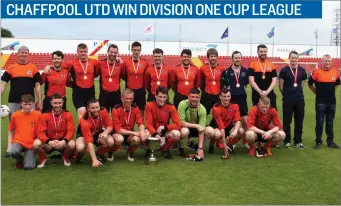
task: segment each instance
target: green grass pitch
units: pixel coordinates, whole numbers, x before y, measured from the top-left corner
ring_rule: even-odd
[[[79,165],[73,163],[71,167],[64,167],[61,160],[49,160],[45,168],[28,171],[15,169],[15,159],[5,159],[3,155],[6,149],[8,118],[1,121],[2,136],[1,155],[2,172],[1,177],[1,204],[85,204],[89,205],[120,204],[257,204],[312,204],[316,205],[331,204],[340,204],[340,150],[326,148],[325,141],[321,150],[313,150],[315,121],[314,94],[305,86],[306,114],[304,124],[303,142],[307,148],[303,150],[297,149],[273,149],[273,156],[266,159],[258,159],[247,156],[247,151],[238,145],[236,149],[237,154],[233,154],[229,160],[220,159],[223,152],[216,149],[216,154],[206,154],[204,162],[190,162],[177,156],[174,150],[174,160],[165,160],[157,152],[158,164],[149,166],[144,165],[142,149],[137,150],[135,162],[129,162],[124,151],[116,153],[114,162],[106,164],[100,168],[94,170],[87,154],[84,163]],[[340,144],[340,112],[337,108],[334,126],[335,142]],[[276,87],[277,100],[280,116],[282,116],[281,95]],[[71,98],[71,90],[68,88],[68,109],[75,113]],[[2,98],[2,104],[7,104],[8,87]],[[339,108],[340,93],[337,89],[337,99]],[[248,89],[250,106],[250,89]],[[323,139],[326,139],[325,133]]]

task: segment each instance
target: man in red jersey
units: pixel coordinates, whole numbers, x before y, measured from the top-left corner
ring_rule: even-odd
[[[105,161],[104,154],[112,148],[114,144],[114,140],[110,134],[113,131],[112,122],[108,113],[105,108],[101,108],[98,99],[93,99],[88,101],[87,106],[87,111],[82,117],[79,121],[79,125],[77,130],[76,141],[76,147],[77,163],[81,162],[86,150],[89,152],[92,162],[92,167],[100,167]],[[98,146],[100,148],[95,152],[94,145]]]
[[[221,141],[223,146],[224,152],[225,154],[223,158],[229,158],[229,150],[231,151],[232,146],[237,143],[244,134],[244,130],[242,127],[240,114],[239,109],[239,105],[231,103],[231,95],[230,90],[226,88],[222,88],[220,92],[220,101],[215,104],[212,109],[213,118],[210,125],[206,130],[208,134],[212,137],[210,142],[209,149],[209,153],[214,153],[214,141]]]
[[[200,70],[201,75],[200,86],[202,93],[201,100],[201,104],[206,108],[207,114],[210,114],[212,108],[215,103],[219,102],[220,84],[220,80],[222,75],[225,70],[225,68],[224,67],[219,65],[217,61],[218,57],[218,52],[215,48],[211,48],[207,50],[207,57],[209,62],[201,67]]]
[[[117,60],[118,50],[118,46],[114,44],[110,44],[107,51],[108,56],[105,60],[99,61],[100,67],[99,66],[100,78],[100,90],[99,101],[101,106],[107,109],[108,112],[110,113],[115,105],[120,104],[120,79],[124,77],[124,64]]]
[[[148,62],[140,57],[141,51],[141,44],[138,42],[133,42],[131,46],[132,56],[131,58],[124,60],[125,66],[125,76],[126,88],[132,89],[134,92],[135,96],[134,101],[137,105],[143,114],[143,110],[145,109],[146,101],[146,92],[143,77],[144,79],[144,75],[145,71],[149,66]]]
[[[122,104],[119,104],[114,107],[112,114],[113,125],[115,133],[113,136],[115,143],[115,147],[120,146],[124,144],[129,146],[127,150],[128,155],[127,159],[130,161],[134,161],[134,152],[142,142],[144,144],[147,139],[150,135],[148,131],[145,128],[141,113],[137,105],[133,103],[134,97],[134,92],[128,88],[123,91],[122,96]],[[108,160],[111,161],[114,159],[111,152],[108,156]],[[134,131],[135,124],[138,124],[139,131]]]
[[[43,73],[42,72],[40,84],[45,84],[45,97],[43,101],[43,107],[42,112],[44,113],[50,110],[51,110],[52,106],[50,101],[53,94],[60,94],[63,98],[63,107],[64,111],[66,108],[66,86],[72,86],[72,82],[68,70],[64,69],[62,69],[62,62],[64,58],[64,54],[60,51],[54,51],[52,54],[52,59],[53,67],[51,67],[50,71],[47,75],[47,73]]]
[[[257,142],[262,143],[266,143],[264,148],[266,149],[267,153],[266,155],[271,155],[271,144],[279,145],[285,138],[285,133],[281,130],[282,126],[277,112],[275,108],[271,107],[270,100],[269,98],[264,96],[259,99],[258,105],[253,106],[250,111],[248,115],[247,122],[247,127],[248,131],[245,132],[245,137],[248,142],[250,147],[249,152],[250,157],[255,155],[254,143]]]
[[[146,126],[151,135],[152,136],[158,138],[160,141],[161,148],[161,152],[164,157],[168,159],[172,159],[173,158],[170,152],[170,148],[174,145],[177,144],[180,139],[180,133],[181,125],[179,116],[175,107],[169,103],[167,103],[168,95],[168,90],[165,86],[161,86],[156,89],[155,101],[149,102],[146,104],[145,117]],[[145,156],[145,158],[148,158],[150,154],[150,149],[147,149]],[[169,123],[171,119],[172,123]]]
[[[75,148],[75,142],[73,139],[75,133],[75,129],[73,117],[71,112],[64,110],[62,107],[64,104],[63,96],[57,93],[52,95],[50,101],[52,108],[50,111],[43,114],[42,115],[38,124],[37,133],[38,139],[34,145],[34,149],[38,150],[39,160],[38,168],[43,168],[47,161],[46,153],[50,153],[55,150],[63,153],[62,157],[64,162],[64,166],[71,166],[70,157],[73,153]]]
[[[148,67],[145,73],[144,78],[144,83],[145,87],[148,92],[148,95],[147,102],[155,100],[155,92],[157,87],[162,86],[169,88],[170,80],[170,68],[166,65],[163,64],[163,54],[164,54],[162,49],[157,48],[153,50],[153,57],[154,63],[152,66]]]
[[[200,71],[197,67],[192,64],[191,63],[191,58],[192,54],[191,50],[187,49],[184,49],[181,53],[182,63],[183,64],[179,65],[172,69],[171,74],[171,85],[172,89],[174,92],[174,98],[173,103],[176,108],[177,108],[180,102],[187,99],[191,88],[199,88],[200,84]]]

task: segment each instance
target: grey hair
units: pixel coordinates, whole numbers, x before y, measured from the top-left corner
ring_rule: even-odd
[[[19,53],[21,50],[25,50],[29,51],[29,48],[26,46],[21,46],[18,50]]]

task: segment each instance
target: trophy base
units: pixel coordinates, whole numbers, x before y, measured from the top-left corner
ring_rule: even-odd
[[[154,157],[156,156],[151,156],[147,159],[146,160],[146,165],[155,165],[157,161],[158,160]]]

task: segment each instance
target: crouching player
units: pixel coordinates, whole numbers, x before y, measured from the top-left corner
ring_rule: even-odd
[[[21,104],[22,110],[18,110],[12,114],[8,128],[8,150],[12,158],[16,159],[16,168],[19,169],[21,168],[28,169],[26,170],[35,168],[35,151],[33,148],[34,143],[36,139],[36,131],[39,120],[41,115],[39,111],[34,111],[33,106],[34,105],[33,96],[29,94],[26,94],[21,97]],[[24,157],[20,154],[23,152],[24,153]]]
[[[271,144],[277,145],[281,143],[285,138],[285,132],[281,131],[282,127],[278,114],[275,108],[270,107],[270,99],[267,97],[260,97],[258,105],[253,106],[249,113],[247,120],[247,127],[248,131],[247,131],[245,136],[250,146],[249,153],[250,156],[255,156],[255,151],[254,144],[255,142],[262,143],[266,143],[264,147],[266,154],[261,154],[267,156],[271,155]]]
[[[224,153],[223,159],[229,159],[229,151],[231,151],[232,146],[237,143],[244,134],[244,129],[242,128],[239,107],[237,104],[231,104],[230,99],[231,101],[231,94],[229,89],[223,88],[220,92],[220,101],[213,106],[212,110],[213,118],[210,125],[207,129],[207,133],[209,136],[213,136],[210,143],[209,148],[209,153],[214,153],[214,141],[221,140],[223,145]]]
[[[127,159],[130,161],[134,161],[134,152],[142,142],[144,144],[146,140],[149,136],[149,132],[145,129],[143,120],[141,114],[140,110],[136,104],[132,104],[134,99],[134,91],[128,88],[123,91],[122,96],[122,104],[116,105],[113,110],[112,114],[113,126],[116,133],[113,136],[115,144],[115,147],[120,146],[124,143],[129,146],[127,150]],[[108,156],[108,160],[111,161],[115,160],[111,152]],[[139,131],[134,131],[135,124],[137,124],[139,128]]]
[[[75,146],[75,142],[76,141],[72,140],[75,132],[74,120],[71,112],[63,110],[64,101],[62,96],[59,94],[55,94],[51,96],[50,103],[53,109],[49,112],[42,114],[38,125],[37,132],[38,138],[34,144],[34,149],[38,150],[39,161],[38,168],[43,168],[47,160],[46,153],[50,153],[55,150],[56,150],[64,154],[62,156],[65,166],[71,166],[70,157],[74,153]]]
[[[92,167],[98,167],[102,165],[105,161],[104,154],[112,148],[114,144],[114,141],[111,135],[109,135],[113,130],[112,126],[112,122],[106,109],[100,107],[99,101],[96,99],[92,99],[87,102],[87,111],[82,116],[79,121],[79,125],[77,130],[76,143],[76,148],[77,162],[80,163],[84,155],[86,150],[89,152],[92,162]],[[95,152],[94,144],[95,145],[100,148]]]
[[[168,159],[172,159],[173,158],[170,152],[170,148],[177,144],[180,139],[180,127],[181,129],[180,119],[176,109],[174,105],[168,103],[168,90],[165,86],[161,86],[156,89],[155,97],[155,101],[149,102],[146,104],[145,115],[146,126],[151,135],[152,136],[158,138],[160,141],[161,148],[161,152],[164,157]],[[150,154],[150,149],[147,149],[145,156],[145,158],[148,158]],[[173,122],[170,124],[170,120]],[[148,142],[146,146],[148,147]]]
[[[203,148],[205,133],[206,121],[207,115],[205,107],[200,103],[200,90],[196,88],[192,88],[189,93],[188,100],[181,101],[178,107],[178,111],[180,118],[182,128],[181,128],[180,151],[180,156],[185,157],[184,146],[184,142],[188,137],[188,142],[187,145],[197,151],[197,154],[191,156],[191,159],[195,161],[199,161],[203,160],[204,155]],[[192,140],[189,139],[191,137],[198,137],[198,142],[197,144]]]

